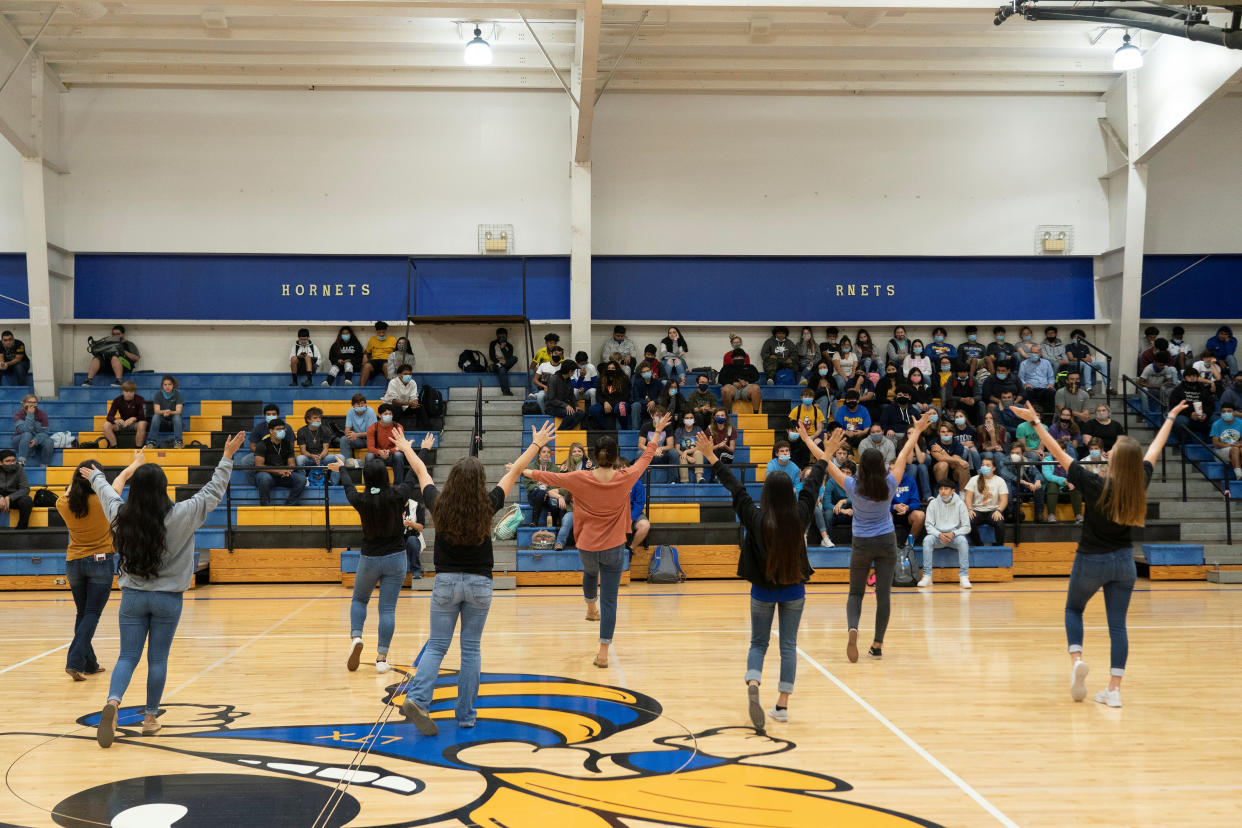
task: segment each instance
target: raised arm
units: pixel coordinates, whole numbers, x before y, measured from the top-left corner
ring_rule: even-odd
[[[1184,400],[1168,412],[1164,422],[1149,447],[1143,461],[1154,464],[1159,457],[1171,433],[1176,417],[1189,407]]]
[[[419,491],[435,484],[425,464],[405,436],[403,427],[395,426],[392,432],[392,442],[402,452],[419,482]],[[428,432],[424,437],[421,447],[427,449],[434,447],[435,439],[434,433]],[[396,481],[399,486],[402,481]]]
[[[532,437],[531,443],[508,469],[498,484],[507,497],[515,483],[521,478],[523,472],[538,455],[540,450],[555,438],[556,428],[554,421],[549,419],[538,429],[531,427]]]
[[[228,439],[224,448],[223,455],[210,481],[205,485],[189,500],[175,505],[174,509],[190,511],[195,528],[200,527],[208,515],[219,503],[223,498],[228,485],[233,466],[233,457],[246,439],[246,431],[240,431]]]
[[[1042,444],[1061,467],[1068,470],[1074,460],[1048,431],[1041,421],[1037,412],[1031,408],[1029,402],[1023,405],[1014,405],[1010,409],[1018,418],[1030,423],[1039,437]]]
[[[823,448],[819,447],[806,431],[804,426],[800,423],[798,429],[799,435],[811,454],[817,461],[825,461],[828,473],[837,484],[843,489],[845,488],[845,475],[833,461],[829,460],[845,441],[846,435],[844,428],[835,429],[825,440]]]
[[[121,494],[127,482],[136,470],[139,467],[145,463],[144,450],[140,448],[135,451],[133,459],[129,465],[115,478],[112,484],[112,488],[118,496]]]
[[[909,461],[911,454],[915,453],[917,443],[922,432],[930,424],[932,412],[930,408],[920,416],[916,422],[911,425],[907,433],[907,439],[902,449],[890,467],[890,474],[898,481],[903,479],[906,467]]]

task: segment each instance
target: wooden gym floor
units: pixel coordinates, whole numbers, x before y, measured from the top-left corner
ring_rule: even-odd
[[[1003,584],[896,591],[883,661],[844,659],[844,587],[824,584],[809,588],[790,721],[757,733],[748,726],[742,677],[749,633],[747,586],[736,581],[623,587],[613,664],[604,671],[590,665],[596,634],[577,591],[563,588],[528,588],[496,595],[483,641],[484,675],[478,728],[459,731],[452,720],[453,677],[437,693],[441,736],[428,740],[396,716],[376,728],[404,674],[373,672],[376,606],[372,601],[362,669],[346,672],[349,592],[336,585],[215,585],[188,594],[170,664],[160,736],[145,738],[129,727],[109,751],[96,747],[90,718],[104,701],[108,674],[74,684],[62,670],[74,610],[67,594],[7,593],[0,598],[7,624],[0,645],[0,822],[11,825],[140,826],[482,825],[512,828],[576,826],[1079,825],[1235,825],[1242,798],[1242,678],[1242,589],[1203,583],[1139,584],[1130,613],[1131,655],[1120,711],[1090,701],[1107,680],[1108,648],[1101,595],[1088,609],[1086,655],[1092,671],[1087,702],[1070,702],[1062,620],[1065,579],[1039,579]],[[398,609],[393,661],[408,664],[428,631],[428,595],[404,591]],[[116,659],[118,593],[113,593],[94,643],[110,672]],[[763,702],[772,706],[779,659],[774,637],[765,668]],[[145,666],[139,666],[125,708],[143,704]],[[870,593],[864,607],[864,645],[875,606]],[[443,666],[457,667],[456,645]]]

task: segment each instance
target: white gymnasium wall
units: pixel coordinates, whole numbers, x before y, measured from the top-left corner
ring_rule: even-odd
[[[1106,171],[1105,147],[1096,121],[1099,103],[1091,97],[902,97],[896,96],[758,97],[611,95],[604,96],[595,116],[593,245],[600,254],[656,254],[1031,255],[1038,224],[1069,224],[1075,227],[1075,253],[1093,255],[1108,247],[1108,212],[1105,193],[1096,178]]]
[[[1238,233],[1239,218],[1242,214],[1242,179],[1237,152],[1242,129],[1242,97],[1225,97],[1211,104],[1207,110],[1157,154],[1149,167],[1146,248],[1148,253],[1177,254],[1242,253],[1242,235]]]
[[[25,226],[20,164],[21,156],[6,139],[0,138],[0,253],[25,253]]]
[[[139,252],[469,254],[477,252],[477,223],[513,223],[518,253],[564,253],[569,248],[568,191],[569,106],[561,94],[199,91],[75,90],[63,98],[63,154],[72,173],[64,183],[65,244],[76,252]]]

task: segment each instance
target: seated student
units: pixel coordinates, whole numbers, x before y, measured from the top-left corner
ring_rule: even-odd
[[[970,476],[971,468],[965,457],[965,449],[954,439],[954,427],[948,423],[941,423],[939,427],[938,440],[930,445],[929,452],[934,463],[931,475],[934,480],[943,480],[953,476],[963,487]]]
[[[797,373],[802,377],[820,357],[820,350],[812,328],[804,325],[801,330],[799,338],[795,348],[798,364]]]
[[[1001,395],[1001,400],[995,411],[998,423],[1011,434],[1015,434],[1021,422],[1015,415],[1014,409],[1018,403],[1010,390],[1004,390]]]
[[[833,326],[828,326],[825,330],[825,340],[819,344],[820,358],[825,360],[831,366],[836,354],[838,353],[838,341],[839,331],[837,327]]]
[[[765,341],[761,347],[760,360],[767,378],[767,385],[773,385],[778,371],[783,370],[789,370],[797,372],[798,366],[795,344],[788,339],[788,329],[784,326],[777,326],[772,329],[772,336]]]
[[[969,545],[966,537],[972,532],[972,522],[968,506],[957,493],[957,488],[951,480],[941,478],[937,484],[938,496],[932,499],[927,508],[925,525],[926,533],[923,541],[922,576],[918,583],[919,588],[932,587],[934,554],[935,548],[952,548],[957,551],[959,564],[959,584],[962,589],[972,588],[969,579]]]
[[[679,475],[681,483],[689,483],[690,467],[695,466],[696,483],[704,483],[704,458],[696,447],[698,435],[704,431],[695,422],[693,414],[687,411],[681,416],[680,425],[674,433],[674,443],[678,450]]]
[[[30,366],[30,362],[23,342],[16,339],[11,330],[5,330],[0,335],[0,386],[10,386],[23,387],[27,385]]]
[[[835,410],[834,421],[846,431],[846,440],[852,448],[857,448],[860,442],[865,439],[870,430],[871,420],[869,412],[859,402],[859,393],[851,388],[845,392],[843,404]]]
[[[903,373],[908,377],[916,370],[920,371],[922,377],[930,377],[933,371],[931,359],[924,351],[924,345],[921,339],[914,339],[911,343],[910,353],[906,356],[901,365]]]
[[[569,545],[573,529],[573,493],[560,488],[559,493],[563,497],[565,513],[558,532],[554,549],[559,551]],[[559,466],[559,472],[566,473],[577,471],[590,470],[594,468],[594,464],[586,454],[586,449],[580,442],[573,442],[570,447],[569,454],[564,463]]]
[[[980,526],[989,525],[993,528],[996,545],[1004,545],[1004,513],[1009,500],[1008,490],[1003,480],[997,475],[991,461],[984,461],[980,468],[979,474],[972,478],[964,488],[966,505],[971,514],[972,544],[982,545],[978,530]]]
[[[1139,374],[1154,361],[1154,355],[1157,350],[1167,350],[1167,340],[1159,337],[1159,330],[1154,326],[1148,326],[1144,331],[1144,341],[1139,345],[1141,349],[1137,365],[1137,373]]]
[[[696,384],[696,390],[689,395],[688,402],[695,417],[696,423],[701,429],[707,429],[711,421],[713,413],[719,406],[719,399],[711,393],[708,378],[704,375],[699,375]]]
[[[1169,398],[1169,406],[1173,407],[1184,400],[1190,407],[1176,418],[1175,424],[1191,431],[1205,439],[1209,437],[1211,425],[1216,408],[1216,400],[1209,386],[1201,381],[1199,372],[1193,366],[1184,372],[1183,381],[1172,392]]]
[[[773,449],[773,457],[768,461],[765,471],[765,479],[777,472],[786,473],[795,484],[799,479],[800,469],[792,460],[791,444],[787,440],[779,439],[775,443]]]
[[[562,527],[567,505],[567,493],[556,487],[551,487],[545,483],[539,483],[529,478],[524,478],[524,485],[532,514],[531,526],[545,527],[550,518],[553,527]],[[557,471],[551,445],[543,445],[528,468],[535,470],[552,472]]]
[[[955,377],[952,361],[946,356],[941,358],[933,358],[933,372],[931,376],[931,383],[935,397],[939,398],[943,404],[952,381]]]
[[[108,410],[106,420],[102,426],[102,433],[109,446],[114,448],[118,446],[117,433],[134,433],[135,446],[143,446],[148,427],[145,411],[145,400],[136,394],[137,386],[133,381],[126,381],[122,386],[122,394],[113,400]]]
[[[1019,380],[1023,387],[1023,396],[1046,409],[1053,405],[1056,391],[1056,378],[1052,363],[1043,358],[1041,343],[1028,343],[1028,355],[1023,360],[1018,370]]]
[[[390,380],[384,393],[381,398],[381,402],[389,404],[393,412],[395,421],[405,430],[428,430],[429,420],[418,399],[418,385],[413,379],[411,366],[404,365],[399,368],[399,373]]]
[[[11,443],[19,465],[29,465],[37,453],[45,467],[50,465],[54,450],[47,413],[39,408],[37,395],[29,394],[22,398],[21,406],[13,416],[14,431]]]
[[[1048,325],[1045,329],[1045,337],[1040,344],[1042,357],[1052,365],[1054,377],[1069,369],[1070,363],[1066,345],[1059,338],[1059,333],[1056,326]]]
[[[829,402],[836,393],[836,384],[833,378],[833,365],[831,361],[820,358],[814,362],[802,376],[800,382],[812,391],[817,405],[821,405],[821,409],[826,413]]]
[[[866,328],[859,328],[854,337],[854,348],[858,352],[860,363],[866,373],[882,375],[884,372],[885,364],[882,353],[877,353],[877,347]]]
[[[933,397],[933,390],[926,378],[926,374],[921,369],[916,367],[907,375],[907,383],[910,389],[912,400],[916,405],[923,406],[929,405]]]
[[[574,361],[577,367],[571,376],[571,382],[577,400],[585,401],[588,407],[594,404],[597,392],[599,374],[595,366],[589,362],[589,357],[585,351],[580,351],[575,354]]]
[[[644,347],[643,359],[639,361],[637,368],[640,372],[646,367],[651,371],[654,377],[664,383],[666,376],[665,371],[661,362],[657,357],[657,350],[655,345],[650,343]]]
[[[1118,437],[1125,432],[1124,427],[1111,419],[1111,413],[1107,404],[1101,403],[1095,407],[1094,419],[1086,421],[1081,428],[1084,434],[1092,437],[1099,438],[1106,456],[1112,449]]]
[[[1006,451],[1012,437],[999,422],[996,414],[990,411],[984,415],[982,421],[976,431],[976,441],[980,454],[980,459],[991,456],[994,461],[994,467],[1004,473],[1003,463],[1006,458]]]
[[[361,370],[364,349],[351,327],[346,325],[338,328],[338,334],[329,349],[328,362],[329,362],[328,377],[321,382],[321,386],[329,386],[334,384],[337,377],[343,375],[344,385],[352,385],[355,370]]]
[[[1221,325],[1214,336],[1207,341],[1205,349],[1214,351],[1218,359],[1226,365],[1231,375],[1238,373],[1239,369],[1236,355],[1237,341],[1230,326],[1226,325]]]
[[[405,337],[397,337],[392,353],[388,357],[386,365],[387,377],[397,377],[403,365],[408,365],[412,368],[417,364],[409,340]]]
[[[820,546],[831,548],[834,544],[832,538],[832,530],[837,527],[851,527],[853,511],[852,502],[849,496],[841,486],[828,475],[822,485],[813,515],[815,524],[820,534]],[[853,478],[857,465],[851,460],[845,460],[839,467],[845,476]]]
[[[296,470],[294,455],[287,427],[283,420],[276,419],[268,423],[269,433],[263,439],[255,453],[255,484],[258,489],[260,506],[270,506],[272,487],[288,488],[287,505],[296,505],[306,486],[307,478],[305,474]]]
[[[604,364],[614,362],[619,365],[627,376],[632,375],[634,367],[637,365],[638,355],[636,344],[627,337],[625,325],[614,325],[613,335],[602,343],[598,364]]]
[[[1193,364],[1195,352],[1192,346],[1184,340],[1185,330],[1183,326],[1178,325],[1173,327],[1168,347],[1174,366],[1179,372],[1183,372],[1186,368]]]
[[[1020,510],[1021,503],[1028,501],[1032,503],[1033,510],[1032,515],[1035,522],[1043,520],[1046,482],[1042,474],[1043,459],[1039,453],[1027,450],[1024,442],[1015,440],[1012,444],[1005,462],[994,466],[1007,485],[1010,497],[1008,517],[1012,518],[1014,510]]]
[[[793,404],[789,413],[787,429],[796,432],[798,422],[808,423],[808,432],[813,438],[819,438],[827,429],[827,418],[822,410],[815,402],[814,391],[808,387],[800,390],[799,402]]]
[[[880,425],[884,433],[891,439],[899,442],[904,437],[909,429],[919,419],[919,407],[913,404],[912,399],[913,390],[907,385],[902,385],[897,387],[893,402],[884,406],[881,412]]]
[[[945,411],[952,423],[954,440],[963,448],[963,456],[966,460],[972,473],[976,472],[980,465],[981,455],[976,431],[969,423],[965,411],[946,407]]]
[[[875,393],[875,385],[859,364],[855,366],[853,375],[846,384],[846,391],[855,391],[859,396],[859,403],[867,409],[873,420],[877,418],[880,412],[880,404]]]
[[[310,407],[304,415],[305,425],[297,431],[296,442],[299,450],[295,460],[297,467],[325,467],[334,462],[345,463],[344,455],[332,452],[332,444],[339,442],[342,436],[330,422],[324,420],[322,408]],[[330,485],[338,485],[339,473],[333,472],[329,481]]]
[[[647,500],[645,484],[641,475],[635,477],[630,493],[630,518],[631,524],[625,547],[627,556],[632,554],[633,548],[637,546],[647,547],[646,539],[650,529],[650,522],[644,514]],[[618,470],[626,469],[630,464],[628,458],[619,456],[614,467]]]
[[[1054,396],[1054,407],[1058,410],[1069,409],[1078,420],[1087,420],[1090,416],[1089,393],[1081,387],[1079,370],[1075,367],[1070,367],[1066,376],[1066,383],[1064,387],[1058,389]]]
[[[1023,442],[1027,450],[1038,453],[1042,456],[1041,440],[1032,423],[1023,420],[1015,431],[1015,438]],[[1029,405],[1038,414],[1042,414],[1042,409],[1032,401]]]
[[[654,424],[667,412],[656,403],[652,407],[649,419],[645,420],[639,428],[638,449],[640,453],[645,451],[648,442],[654,442],[657,446],[650,466],[674,466],[678,464],[679,458],[675,443],[673,431],[662,431],[657,433],[654,429]],[[651,472],[651,483],[676,483],[675,477],[670,470],[659,469]]]
[[[234,457],[234,469],[253,469],[255,465],[255,457],[262,442],[269,432],[268,424],[280,418],[279,407],[273,403],[267,403],[263,409],[263,420],[254,426],[249,435],[244,449],[238,451]],[[254,472],[250,470],[247,474],[247,479],[252,486],[254,482]],[[292,433],[288,437],[291,452],[293,448]]]
[[[1150,413],[1167,408],[1170,395],[1177,384],[1177,372],[1170,364],[1170,358],[1166,349],[1154,353],[1152,364],[1145,367],[1137,383],[1149,393],[1142,394],[1144,411]]]
[[[884,374],[876,384],[876,397],[881,406],[881,413],[886,404],[894,403],[898,387],[907,383],[898,365],[887,365],[882,368]]]
[[[980,394],[981,390],[965,363],[959,362],[953,365],[953,374],[951,379],[941,390],[941,401],[944,406],[964,411],[968,420],[973,426],[981,422],[985,408]]]
[[[388,324],[382,320],[375,323],[375,335],[370,338],[364,351],[365,359],[363,363],[361,383],[366,386],[372,376],[381,376],[385,382],[391,379],[387,373],[387,361],[395,347],[396,341],[388,336]]]
[[[1068,408],[1059,408],[1057,412],[1057,418],[1048,429],[1050,434],[1072,458],[1077,459],[1082,456],[1084,445],[1084,436],[1080,430],[1072,410]]]
[[[912,547],[919,542],[919,535],[923,532],[925,524],[925,513],[915,477],[908,466],[907,471],[897,486],[891,507],[891,511],[898,545],[908,544]]]
[[[291,379],[290,386],[298,386],[300,377],[302,387],[310,387],[321,360],[321,355],[317,346],[311,341],[309,329],[303,327],[298,330],[296,339],[291,348],[289,360]]]
[[[742,364],[750,365],[751,361],[748,355],[743,348],[743,341],[742,337],[736,334],[729,334],[730,349],[724,356],[722,360],[723,365],[730,365],[739,351]]]
[[[663,387],[661,382],[655,375],[650,365],[642,365],[631,379],[630,384],[630,402],[629,406],[633,422],[641,423],[646,418],[655,419],[654,410]]]
[[[1016,344],[1016,357],[1019,364],[1030,357],[1032,352],[1030,347],[1033,343],[1033,331],[1031,327],[1024,325],[1019,332],[1019,338]]]
[[[545,402],[549,384],[551,379],[559,370],[564,361],[563,357],[564,353],[562,346],[554,344],[547,351],[547,360],[539,363],[532,378],[535,389],[529,396],[537,401],[546,414],[547,408]]]
[[[93,379],[105,364],[110,368],[115,377],[114,386],[121,386],[124,371],[132,371],[140,358],[140,352],[138,346],[127,339],[125,327],[119,324],[112,327],[108,346],[97,349],[89,365],[86,379],[83,383],[83,387],[93,385]],[[97,347],[103,343],[97,342]]]
[[[1235,406],[1230,403],[1222,403],[1219,415],[1213,422],[1210,431],[1211,443],[1218,458],[1232,468],[1235,479],[1242,480],[1242,433]]]
[[[529,366],[529,371],[535,371],[539,365],[550,361],[551,350],[555,347],[558,347],[559,339],[559,335],[553,332],[548,332],[544,338],[544,345],[535,353]]]
[[[1232,379],[1232,382],[1220,396],[1220,407],[1222,408],[1227,404],[1234,408],[1235,412],[1242,411],[1242,372],[1238,372]]]
[[[576,363],[569,361],[563,361],[560,366],[559,370],[550,380],[545,402],[546,406],[545,411],[551,416],[562,418],[559,427],[562,430],[574,429],[587,417],[586,412],[578,408],[572,381],[572,377],[577,369]]]
[[[29,494],[29,485],[24,467],[18,463],[16,454],[8,449],[0,449],[0,514],[10,513],[16,511],[19,517],[15,529],[24,529],[28,528],[30,514],[33,507],[33,501]]]
[[[895,365],[901,368],[906,358],[910,353],[910,343],[904,326],[899,325],[894,328],[893,335],[887,343],[884,357],[886,365]],[[903,368],[903,375],[906,373]]]
[[[941,359],[948,358],[951,363],[958,358],[957,349],[948,342],[948,332],[943,326],[937,326],[932,333],[932,341],[926,345],[926,352],[933,361],[933,365],[938,364]]]
[[[826,418],[821,419],[820,424],[816,425],[814,415],[806,414],[799,420],[795,419],[788,422],[784,435],[789,438],[791,446],[791,456],[795,464],[801,469],[809,468],[812,461],[809,449],[805,443],[801,440],[797,430],[800,425],[806,429],[813,442],[822,445],[823,436],[826,432]],[[800,406],[795,408],[796,413]]]
[[[1215,353],[1209,350],[1204,350],[1198,360],[1191,364],[1200,373],[1200,381],[1210,386],[1211,390],[1218,396],[1222,394],[1225,376],[1220,363],[1217,359]]]
[[[988,410],[992,410],[998,407],[1002,398],[1006,392],[1011,393],[1011,399],[1015,402],[1020,402],[1024,399],[1022,387],[1016,375],[1012,372],[1007,364],[1002,364],[999,369],[984,381],[982,394]]]
[[[407,501],[406,509],[403,515],[404,541],[407,558],[407,567],[413,580],[421,579],[423,571],[421,559],[421,554],[424,544],[422,536],[427,520],[427,510],[421,501],[412,498]]]
[[[834,355],[832,379],[836,386],[838,395],[843,395],[847,387],[853,382],[859,363],[859,359],[848,336],[841,338],[838,348],[838,352]]]
[[[680,422],[684,415],[693,414],[690,403],[681,392],[681,383],[679,379],[670,378],[657,397],[657,401],[671,416],[674,423]]]
[[[353,396],[350,410],[346,413],[344,433],[341,445],[342,452],[347,456],[346,465],[356,467],[357,463],[353,461],[352,455],[353,451],[367,447],[367,432],[378,419],[376,413],[368,405],[365,395],[358,393]]]
[[[877,423],[873,423],[869,430],[866,440],[860,443],[859,450],[873,449],[880,451],[886,464],[890,464],[896,460],[897,449],[893,441],[886,437],[881,426]]]
[[[630,385],[629,380],[618,363],[611,362],[605,364],[599,382],[594,404],[588,407],[588,414],[594,427],[600,429],[615,430],[619,421],[628,424],[628,406],[630,398]]]
[[[683,379],[688,369],[685,357],[688,352],[688,344],[676,326],[670,326],[665,337],[660,342],[659,359],[663,366],[663,373],[670,378]]]
[[[184,427],[182,414],[184,405],[184,398],[179,389],[179,382],[172,375],[164,375],[161,382],[161,391],[155,395],[152,401],[153,411],[146,447],[154,447],[159,439],[165,423],[169,424],[173,432],[174,448],[182,448]]]
[[[762,402],[758,371],[754,366],[749,364],[749,358],[740,347],[732,352],[724,364],[718,378],[721,385],[722,404],[727,411],[732,411],[734,399],[748,399],[755,413],[762,413]]]
[[[1069,369],[1078,369],[1084,387],[1089,395],[1092,391],[1095,382],[1098,378],[1106,388],[1108,384],[1107,362],[1092,359],[1093,351],[1086,341],[1085,331],[1081,329],[1074,329],[1071,333],[1071,342],[1065,346]]]
[[[378,407],[378,419],[366,430],[368,457],[377,457],[393,469],[393,480],[404,480],[406,469],[405,458],[392,439],[395,426],[393,405],[382,402]]]
[[[1067,480],[1067,470],[1060,466],[1051,456],[1046,456],[1040,466],[1045,483],[1044,489],[1047,508],[1046,522],[1051,523],[1057,523],[1056,510],[1062,492],[1067,492],[1070,497],[1071,505],[1076,523],[1083,523],[1083,512],[1082,491]]]
[[[976,325],[970,325],[965,327],[966,340],[958,346],[958,360],[965,365],[972,377],[983,367],[983,361],[986,354],[986,347],[978,341],[978,330]]]
[[[1013,344],[1006,342],[1006,330],[1004,326],[997,325],[993,329],[994,340],[986,346],[984,353],[983,368],[995,376],[999,368],[1005,366],[1011,372],[1015,372],[1017,367],[1016,350]]]
[[[506,328],[496,328],[495,337],[488,345],[489,369],[496,374],[503,396],[512,396],[508,375],[517,362],[513,346],[508,340],[508,332]]]

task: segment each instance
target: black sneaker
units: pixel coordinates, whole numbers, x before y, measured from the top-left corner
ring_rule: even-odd
[[[882,658],[882,653],[881,649],[873,646],[871,646],[868,651],[868,655],[873,658],[878,659]]]

